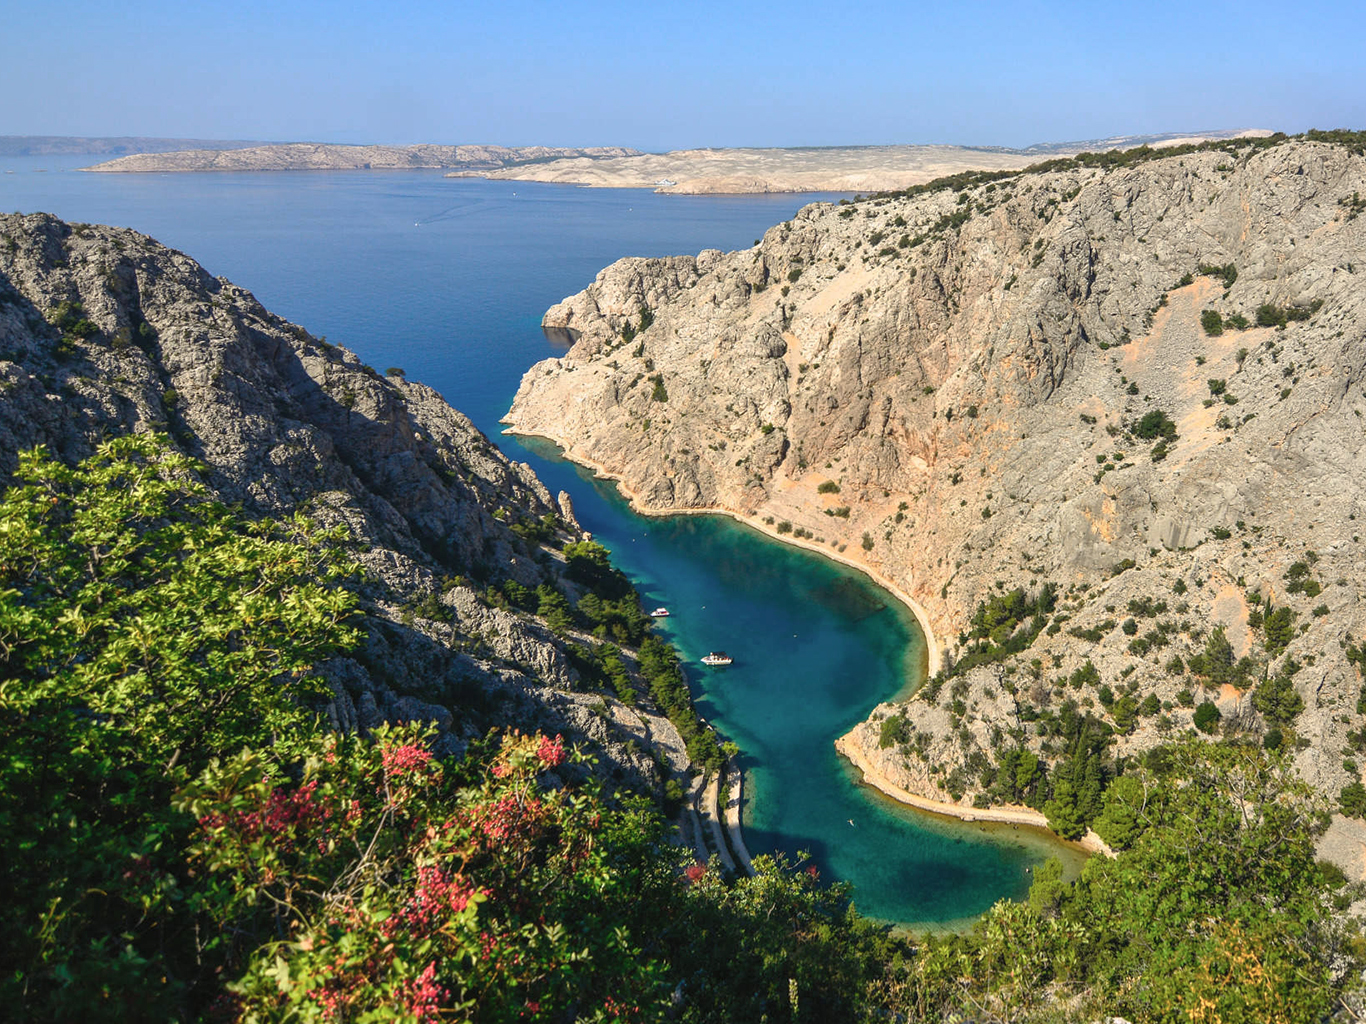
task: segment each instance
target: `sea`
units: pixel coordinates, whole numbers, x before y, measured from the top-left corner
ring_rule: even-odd
[[[825,880],[851,883],[859,912],[915,930],[960,929],[999,900],[1022,898],[1038,863],[1056,854],[1075,872],[1080,855],[1030,828],[956,821],[909,810],[857,782],[857,773],[833,751],[833,742],[879,704],[915,687],[925,669],[924,637],[904,607],[860,573],[811,552],[782,544],[722,515],[643,518],[633,514],[612,485],[563,460],[550,443],[501,435],[500,422],[527,367],[565,351],[538,326],[545,308],[589,285],[599,270],[618,258],[746,248],[806,203],[841,199],[835,195],[683,196],[532,183],[450,178],[428,171],[95,174],[79,171],[89,157],[0,157],[0,211],[49,212],[66,220],[129,226],[193,257],[210,271],[252,291],[267,308],[352,351],[382,371],[394,366],[437,389],[515,460],[529,463],[552,491],[569,491],[578,517],[636,583],[648,608],[664,604],[673,614],[659,625],[684,657],[700,714],[740,747],[745,780],[745,840],[751,853],[779,852],[813,862]],[[731,667],[707,670],[697,660],[710,649],[724,649],[736,659]]]

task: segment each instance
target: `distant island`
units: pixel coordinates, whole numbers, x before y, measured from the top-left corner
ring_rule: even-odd
[[[1044,157],[1145,146],[1168,146],[1198,141],[1269,135],[1265,130],[1223,130],[1194,133],[1175,133],[1044,144],[1021,149],[943,145],[905,145],[786,148],[692,149],[653,154],[622,147],[573,148],[448,145],[377,146],[300,143],[257,145],[229,149],[205,146],[169,152],[147,152],[119,157],[85,169],[90,171],[134,173],[158,172],[445,169],[450,177],[477,177],[615,188],[648,188],[672,194],[740,194],[794,192],[865,192],[897,190],[963,171],[1019,170]]]
[[[224,150],[266,145],[259,141],[221,140],[120,136],[114,137],[42,136],[10,135],[0,137],[0,157],[35,156],[98,155],[115,157],[128,154],[146,154],[190,150]]]
[[[203,147],[172,152],[132,154],[92,166],[84,170],[107,172],[280,171],[341,170],[444,169],[480,173],[557,160],[590,161],[605,158],[628,158],[642,155],[637,150],[621,147],[566,148],[562,147],[509,147],[486,145],[445,145],[425,144],[405,146],[288,143],[251,146],[227,150]]]
[[[480,175],[498,179],[576,184],[591,187],[648,188],[670,194],[723,194],[896,191],[965,171],[1020,170],[1044,157],[1132,148],[1141,145],[1164,146],[1271,133],[1260,130],[1113,137],[1108,139],[1038,145],[1022,149],[944,145],[900,145],[839,147],[696,149],[595,160],[564,159],[505,169]],[[453,172],[451,176],[466,176],[471,172]]]

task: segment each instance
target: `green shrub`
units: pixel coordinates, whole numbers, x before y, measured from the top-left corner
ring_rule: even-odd
[[[1224,328],[1223,318],[1217,310],[1207,309],[1201,313],[1201,325],[1208,336],[1217,336],[1222,335]]]
[[[1196,728],[1205,733],[1213,734],[1217,732],[1222,715],[1215,704],[1207,700],[1196,707],[1193,718],[1193,722]]]
[[[884,749],[907,742],[909,738],[907,730],[907,723],[904,715],[896,714],[887,717],[882,721],[880,730],[879,747]]]
[[[1161,438],[1169,442],[1175,441],[1178,437],[1175,423],[1161,408],[1150,411],[1143,416],[1133,430],[1135,436],[1144,440],[1153,440]]]
[[[1339,795],[1339,806],[1343,814],[1349,817],[1360,818],[1366,818],[1366,789],[1360,781],[1355,781],[1342,788]]]

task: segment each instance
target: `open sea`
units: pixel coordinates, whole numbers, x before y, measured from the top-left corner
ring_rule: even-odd
[[[525,369],[564,350],[545,339],[538,325],[545,308],[586,286],[601,268],[618,258],[744,248],[806,203],[838,196],[691,197],[514,182],[450,179],[425,171],[106,175],[77,172],[91,157],[0,158],[0,210],[53,213],[66,220],[130,226],[192,256],[209,270],[251,290],[267,308],[351,349],[380,371],[395,365],[438,390],[516,460],[529,462],[552,491],[569,490],[578,516],[636,582],[648,607],[667,605],[674,614],[660,626],[691,664],[690,677],[701,714],[741,747],[746,778],[746,841],[751,853],[808,851],[826,879],[852,882],[856,907],[871,917],[921,927],[957,927],[1001,899],[1025,895],[1034,865],[1057,853],[1075,870],[1079,855],[1028,829],[947,820],[906,810],[855,782],[855,771],[836,755],[831,744],[879,703],[914,685],[924,672],[924,641],[911,614],[863,575],[814,554],[778,543],[729,518],[697,515],[651,520],[634,515],[610,485],[559,459],[550,444],[499,436],[499,425]],[[709,649],[725,649],[737,659],[729,669],[706,670],[695,661]]]

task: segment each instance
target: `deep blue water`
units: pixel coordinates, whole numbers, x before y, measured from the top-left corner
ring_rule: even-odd
[[[435,388],[492,437],[526,367],[559,351],[538,330],[544,308],[590,283],[597,271],[617,258],[745,247],[814,196],[678,197],[643,192],[445,178],[433,172],[334,172],[279,174],[95,175],[75,172],[81,158],[0,159],[0,210],[48,211],[65,219],[131,226],[191,255],[213,272],[250,289],[270,309],[350,348],[380,370],[394,365]],[[742,748],[748,783],[746,836],[751,852],[809,850],[826,877],[852,881],[859,909],[882,919],[926,924],[955,922],[1028,890],[1028,869],[1055,848],[1029,831],[949,822],[908,811],[856,784],[832,741],[923,669],[923,638],[905,610],[859,573],[774,541],[722,516],[644,519],[632,514],[610,486],[559,459],[547,444],[501,437],[498,442],[513,458],[530,462],[552,490],[569,490],[583,525],[606,543],[651,603],[667,604],[675,614],[662,627],[689,660],[701,713]],[[705,670],[694,660],[711,648],[724,648],[737,658],[729,669]]]

